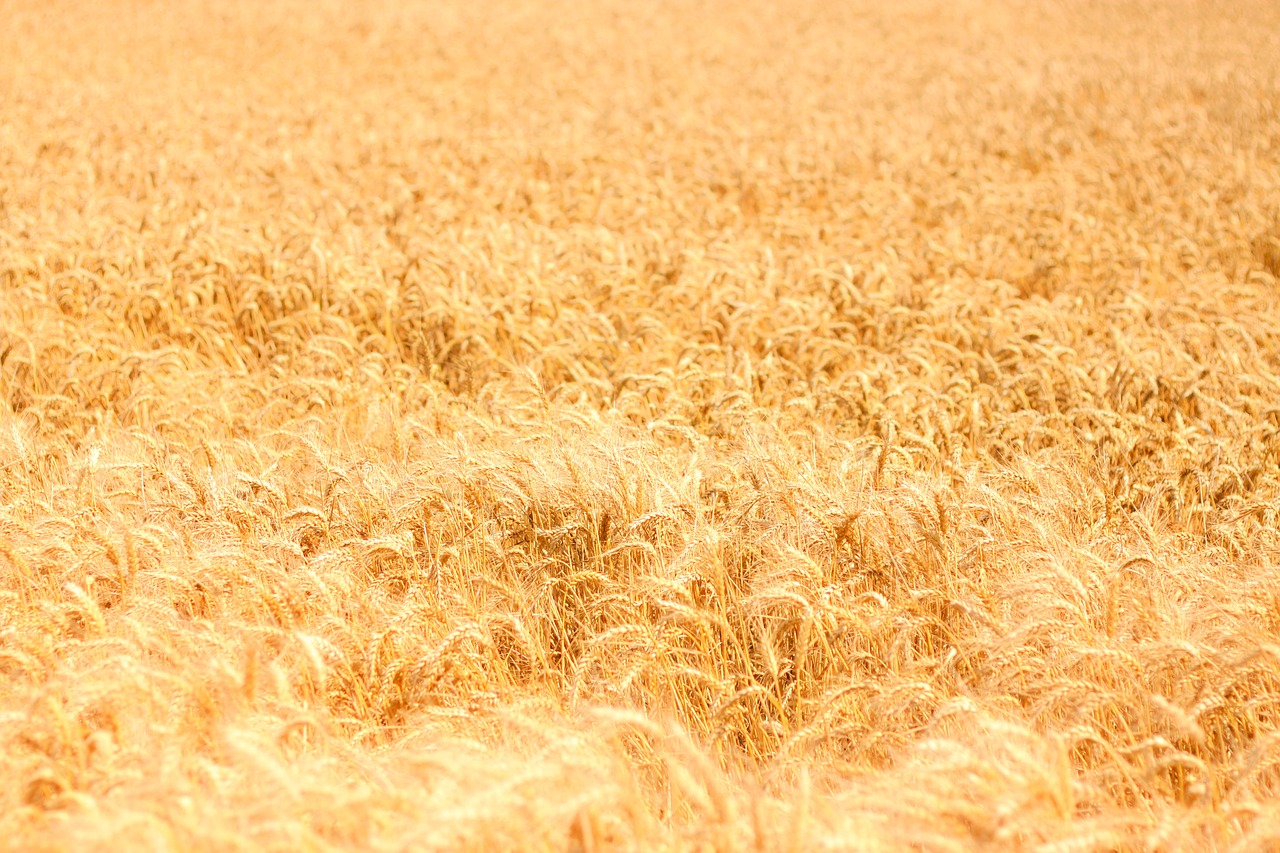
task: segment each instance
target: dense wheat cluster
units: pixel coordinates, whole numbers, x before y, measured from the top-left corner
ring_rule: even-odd
[[[1276,849],[1280,834],[1280,12],[1274,3],[619,0],[463,2],[15,2],[0,2],[0,842],[23,850],[1129,850]]]

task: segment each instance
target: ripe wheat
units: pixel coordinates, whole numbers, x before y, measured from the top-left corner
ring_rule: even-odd
[[[1269,3],[659,2],[339,3],[15,2],[0,12],[0,685],[0,844],[18,849],[1095,850],[1270,850],[1280,843],[1280,13]]]

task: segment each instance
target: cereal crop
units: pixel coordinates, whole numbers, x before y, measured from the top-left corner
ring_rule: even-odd
[[[0,1],[0,847],[17,850],[1076,851],[1275,850],[1280,844],[1280,9],[1272,2],[728,0],[448,0]]]

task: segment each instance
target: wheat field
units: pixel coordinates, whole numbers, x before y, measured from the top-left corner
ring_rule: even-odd
[[[390,1],[0,0],[0,847],[17,850],[1274,851],[1280,844],[1280,9],[1272,2],[594,0]]]

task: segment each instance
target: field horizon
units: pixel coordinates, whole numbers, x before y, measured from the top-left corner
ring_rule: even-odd
[[[1266,851],[1280,843],[1280,5],[1258,2],[619,2],[403,2],[0,2],[0,744],[0,850]]]

